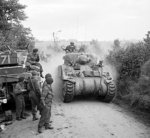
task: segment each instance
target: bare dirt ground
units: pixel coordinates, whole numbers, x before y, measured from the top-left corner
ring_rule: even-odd
[[[113,104],[107,104],[96,101],[92,99],[82,100],[84,99],[79,99],[69,104],[65,104],[60,101],[56,100],[54,101],[52,111],[52,118],[54,129],[52,130],[46,130],[41,134],[37,134],[37,129],[38,121],[33,122],[31,116],[29,116],[26,120],[20,121],[14,121],[13,125],[6,126],[6,130],[4,131],[0,134],[1,138],[57,138],[149,138],[150,136],[150,127],[147,126],[142,123],[139,122],[138,119],[128,113],[118,106]]]

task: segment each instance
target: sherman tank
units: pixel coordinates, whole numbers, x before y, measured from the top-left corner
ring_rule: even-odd
[[[9,108],[9,105],[7,104],[11,104],[10,106],[14,107],[13,106],[12,104],[16,104],[14,102],[14,96],[15,96],[13,91],[15,86],[18,81],[19,76],[21,76],[25,77],[25,86],[27,86],[28,80],[32,75],[32,70],[36,70],[36,71],[40,70],[37,68],[39,67],[33,66],[29,69],[26,65],[26,61],[28,53],[28,51],[27,49],[23,50],[16,50],[8,49],[10,50],[2,51],[0,53],[0,105],[7,105],[7,108]],[[28,93],[27,94],[26,92],[25,97],[28,97]],[[26,98],[24,99],[29,99],[27,98]]]
[[[63,86],[62,90],[63,96],[63,102],[67,103],[72,101],[73,100],[75,96],[82,95],[91,95],[96,97],[105,102],[110,102],[114,99],[116,92],[116,87],[114,82],[109,72],[104,72],[103,69],[102,61],[100,61],[98,62],[97,58],[92,55],[93,54],[74,52],[67,53],[69,52],[67,52],[65,56],[63,57],[64,61],[64,64],[60,66],[59,67],[59,71],[61,79],[63,82]]]

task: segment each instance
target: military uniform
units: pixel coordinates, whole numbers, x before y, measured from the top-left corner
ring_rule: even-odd
[[[39,64],[40,59],[38,54],[33,55],[35,54],[31,53],[29,53],[31,54],[28,54],[27,59],[27,63],[31,64],[32,65],[38,65],[36,66],[40,67],[40,71],[43,72],[43,69],[40,63]]]
[[[52,128],[49,124],[50,119],[51,115],[51,108],[53,96],[53,93],[51,85],[53,81],[52,77],[50,80],[51,80],[51,84],[47,83],[47,81],[45,81],[42,88],[41,101],[42,107],[40,111],[41,117],[38,125],[38,129],[41,134],[41,130],[44,125],[46,129],[52,129]]]
[[[40,99],[41,95],[41,89],[40,82],[37,77],[36,75],[34,76],[29,80],[28,89],[30,90],[29,95],[31,101],[32,107],[33,122],[35,120],[37,120],[36,114],[37,112],[37,108],[39,108]]]
[[[42,75],[43,69],[41,64],[38,62],[40,61],[39,54],[33,52],[29,54],[28,53],[26,64],[26,66],[30,68],[30,65],[34,65],[39,67],[40,69],[39,70],[41,74],[42,77]]]
[[[22,119],[20,118],[25,119],[24,114],[25,107],[25,103],[23,94],[24,90],[24,83],[22,82],[18,82],[15,87],[14,94],[15,92],[15,96],[16,108],[16,118],[17,120],[21,120]]]
[[[67,48],[66,46],[66,51],[71,52],[75,52],[76,48],[76,47],[72,41],[69,46],[68,44]]]
[[[76,48],[74,47],[76,46],[72,46],[70,45],[66,47],[66,50],[69,52],[74,52]]]

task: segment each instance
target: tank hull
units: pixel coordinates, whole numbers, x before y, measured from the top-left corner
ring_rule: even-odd
[[[61,66],[59,66],[60,78],[62,79],[63,83],[63,96],[64,102],[71,102],[75,96],[82,95],[92,95],[96,97],[98,97],[103,101],[107,102],[111,102],[115,96],[116,91],[115,84],[112,79],[108,79],[106,76],[101,74],[103,72],[99,71],[99,76],[95,77],[91,76],[92,77],[79,76],[81,77],[73,77],[65,73],[68,73],[68,67],[64,65]]]
[[[74,78],[75,84],[75,95],[86,95],[90,94],[95,95],[103,94],[102,90],[103,91],[107,89],[105,86],[107,85],[102,86],[101,84],[104,80],[101,78],[95,78],[97,77],[93,78],[95,77],[91,78],[90,77],[88,78]]]

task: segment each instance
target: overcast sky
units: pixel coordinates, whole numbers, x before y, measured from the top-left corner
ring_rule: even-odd
[[[52,40],[52,34],[54,31],[59,39],[69,39],[88,40],[97,39],[101,41],[106,40],[113,40],[117,38],[122,40],[127,39],[125,40],[132,39],[142,39],[150,28],[150,0],[20,0],[20,3],[27,5],[25,12],[28,18],[24,23],[25,27],[30,27],[34,36],[35,37],[41,40]],[[61,32],[57,31],[61,30]]]

